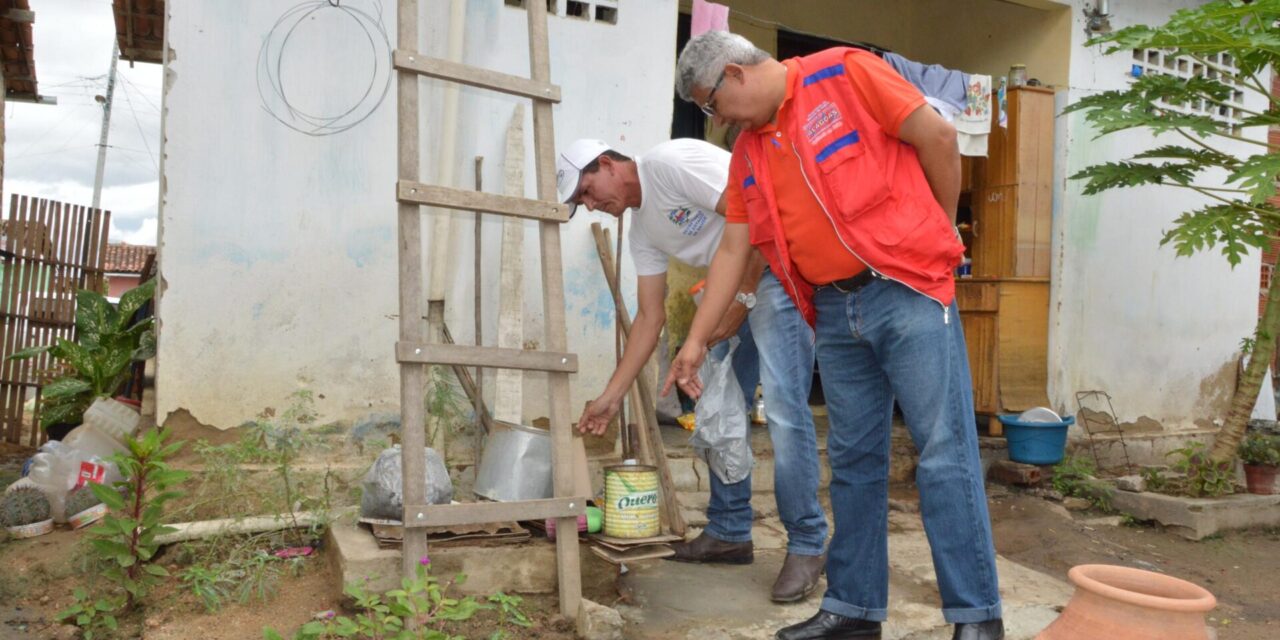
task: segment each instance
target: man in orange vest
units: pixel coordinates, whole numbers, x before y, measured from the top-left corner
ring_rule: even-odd
[[[876,55],[859,49],[835,48],[780,63],[738,35],[710,31],[691,40],[678,58],[677,91],[717,121],[744,129],[734,147],[726,196],[726,229],[710,268],[703,300],[663,390],[675,382],[695,398],[702,390],[696,373],[706,353],[706,339],[730,303],[752,245],[760,251],[805,318],[815,327],[817,359],[830,417],[828,441],[835,533],[827,551],[828,588],[817,615],[776,632],[779,640],[878,638],[888,610],[887,488],[892,410],[896,399],[920,456],[916,480],[945,615],[957,640],[998,640],[1004,637],[995,559],[978,451],[967,352],[954,299],[953,271],[965,251],[953,226],[959,193],[960,166],[955,130],[928,107],[923,96]]]

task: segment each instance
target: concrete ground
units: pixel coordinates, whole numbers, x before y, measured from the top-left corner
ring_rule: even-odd
[[[774,515],[758,520],[754,530],[756,562],[746,566],[697,565],[655,560],[630,566],[621,582],[631,603],[617,605],[627,623],[625,638],[653,640],[749,640],[771,638],[777,629],[810,617],[817,609],[826,581],[805,602],[783,605],[772,603],[767,595],[785,556],[785,532]],[[890,513],[890,617],[884,628],[884,640],[929,640],[950,638],[951,628],[942,619],[928,546],[918,514]],[[1069,584],[999,557],[998,561],[1008,640],[1030,640],[1054,619],[1071,594]]]

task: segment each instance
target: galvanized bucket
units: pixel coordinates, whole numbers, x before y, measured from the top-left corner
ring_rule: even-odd
[[[476,495],[496,501],[514,501],[549,498],[553,496],[553,484],[550,435],[548,431],[511,423],[496,421],[494,430],[489,434],[477,473],[474,489]]]
[[[656,468],[651,466],[635,465],[619,465],[605,468],[605,486],[606,498],[604,512],[604,534],[610,537],[636,539],[656,536],[660,534],[658,480]]]

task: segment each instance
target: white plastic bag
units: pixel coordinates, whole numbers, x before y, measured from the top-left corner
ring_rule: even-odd
[[[709,354],[698,374],[703,383],[703,392],[695,407],[695,429],[689,443],[723,483],[730,484],[741,481],[749,475],[753,464],[750,442],[749,423],[744,396],[733,370],[732,359],[740,338],[732,337],[729,341],[729,350],[722,359]]]

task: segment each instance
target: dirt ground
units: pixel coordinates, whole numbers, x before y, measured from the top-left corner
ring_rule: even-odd
[[[1280,530],[1260,530],[1230,533],[1196,542],[1165,532],[1158,526],[1104,524],[1098,520],[1108,516],[1099,512],[1067,513],[1059,504],[1020,493],[1011,493],[997,487],[992,492],[990,507],[997,553],[1021,564],[1067,580],[1067,572],[1073,565],[1094,563],[1115,564],[1156,571],[1187,580],[1205,587],[1218,598],[1218,606],[1208,618],[1221,640],[1273,640],[1280,637],[1280,599],[1277,595],[1277,575],[1280,571]]]

